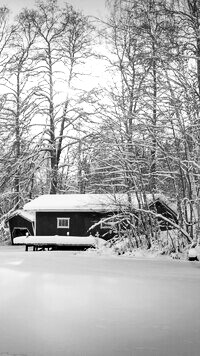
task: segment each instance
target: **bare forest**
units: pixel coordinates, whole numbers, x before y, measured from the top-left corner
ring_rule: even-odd
[[[126,193],[130,204],[128,209],[115,216],[115,221],[123,223],[118,238],[126,239],[128,248],[144,246],[150,248],[156,244],[171,251],[182,251],[190,242],[200,239],[200,0],[107,0],[107,18],[102,20],[86,16],[67,3],[60,8],[56,0],[39,0],[33,9],[24,9],[13,19],[8,8],[0,7],[0,125],[1,129],[0,144],[0,192],[1,196],[0,211],[2,221],[10,211],[20,208],[31,199],[45,193],[55,194],[72,193]],[[147,201],[149,194],[154,198],[160,196],[177,212],[178,222],[174,226],[176,233],[170,232],[166,242],[162,240],[156,211],[149,211]],[[131,206],[132,192],[138,200],[138,210],[136,215]],[[128,228],[124,221],[129,222]]]

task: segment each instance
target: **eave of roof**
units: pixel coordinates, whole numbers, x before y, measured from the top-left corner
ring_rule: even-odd
[[[18,215],[27,220],[31,222],[34,222],[35,220],[35,216],[33,212],[32,211],[16,210],[14,211],[6,218],[5,222],[6,224],[9,220]]]
[[[156,202],[160,202],[169,212],[171,212],[172,215],[177,215],[177,213],[174,205],[169,203],[170,204],[165,203],[167,202],[163,200],[160,198],[155,199],[157,200],[152,201],[149,205],[149,207],[154,205]]]

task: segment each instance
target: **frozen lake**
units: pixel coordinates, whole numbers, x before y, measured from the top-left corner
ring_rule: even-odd
[[[145,356],[200,356],[200,263],[196,262],[192,263],[176,261],[145,260],[120,257],[83,255],[63,251],[47,252],[26,252],[20,247],[0,247],[0,355],[47,356]]]

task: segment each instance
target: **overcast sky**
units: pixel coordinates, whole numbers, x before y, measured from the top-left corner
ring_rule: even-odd
[[[89,15],[96,16],[101,18],[104,16],[105,12],[105,0],[67,0],[68,3],[73,5],[75,9],[82,10],[85,15]],[[35,2],[34,0],[0,0],[0,5],[5,5],[15,14],[19,12],[21,8],[26,7],[33,7]],[[67,1],[62,0],[58,0],[58,3],[62,4],[63,3]]]

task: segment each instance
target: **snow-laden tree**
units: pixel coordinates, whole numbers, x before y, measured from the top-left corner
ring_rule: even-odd
[[[150,192],[153,198],[155,193],[164,193],[177,199],[177,205],[180,231],[185,230],[186,240],[190,241],[188,226],[181,205],[186,196],[179,193],[183,186],[182,174],[184,169],[184,160],[188,159],[183,156],[183,149],[179,149],[177,143],[179,139],[183,148],[184,144],[189,120],[186,113],[191,102],[187,101],[187,89],[189,89],[189,77],[186,73],[186,64],[184,58],[180,60],[181,40],[181,30],[171,9],[171,3],[160,1],[124,1],[109,1],[111,15],[107,25],[106,37],[108,48],[112,48],[109,53],[107,70],[111,73],[110,86],[104,89],[104,97],[108,98],[107,103],[102,99],[102,117],[103,123],[101,128],[103,139],[99,139],[99,145],[104,153],[99,147],[99,163],[95,162],[96,172],[104,166],[104,172],[101,183],[106,190],[110,186],[110,192],[118,187],[127,192],[131,203],[131,192],[135,192],[138,198],[144,230],[143,231],[150,247],[149,235],[153,237],[154,233],[151,228],[153,224],[149,216],[143,213],[147,208],[146,193]],[[179,99],[183,100],[182,108],[178,103]],[[180,86],[184,83],[188,83],[184,89]],[[187,70],[191,69],[187,65]]]
[[[86,126],[92,111],[88,107],[91,97],[88,91],[81,87],[81,82],[82,76],[87,74],[86,68],[84,70],[85,63],[91,56],[91,34],[92,28],[87,18],[67,4],[61,9],[55,0],[48,0],[46,1],[38,1],[36,10],[27,11],[27,17],[31,24],[31,26],[37,34],[37,48],[35,52],[35,59],[37,70],[37,87],[36,94],[40,104],[40,110],[41,116],[38,120],[40,125],[43,125],[43,137],[41,149],[46,153],[47,161],[49,165],[49,189],[50,193],[56,193],[63,188],[59,185],[60,179],[60,174],[65,164],[63,158],[69,146],[77,143],[87,135]]]
[[[33,143],[33,135],[31,132],[32,119],[37,112],[37,104],[34,95],[35,89],[33,84],[34,80],[34,66],[33,55],[36,33],[32,29],[26,17],[26,12],[22,12],[17,18],[12,27],[12,34],[7,45],[6,52],[7,61],[3,63],[3,68],[4,76],[1,81],[1,88],[4,93],[4,105],[1,111],[1,115],[0,124],[3,131],[3,138],[6,143],[1,158],[2,165],[1,168],[1,187],[8,190],[10,196],[10,200],[15,208],[19,207],[23,202],[26,195],[32,188],[32,183],[35,167],[35,162],[37,157]]]
[[[172,194],[176,197],[179,222],[193,238],[199,238],[199,234],[200,228],[199,223],[200,219],[199,200],[199,168],[200,164],[199,159],[200,148],[199,143],[199,91],[200,85],[199,77],[199,56],[200,52],[199,41],[199,25],[200,5],[199,1],[192,0],[172,2],[166,2],[165,7],[166,15],[172,18],[176,25],[176,31],[171,37],[174,46],[171,54],[172,60],[168,63],[163,63],[163,82],[166,88],[165,97],[163,104],[165,108],[164,116],[168,119],[165,136],[166,140],[158,141],[163,153],[163,162],[166,173],[166,180],[170,182]]]

